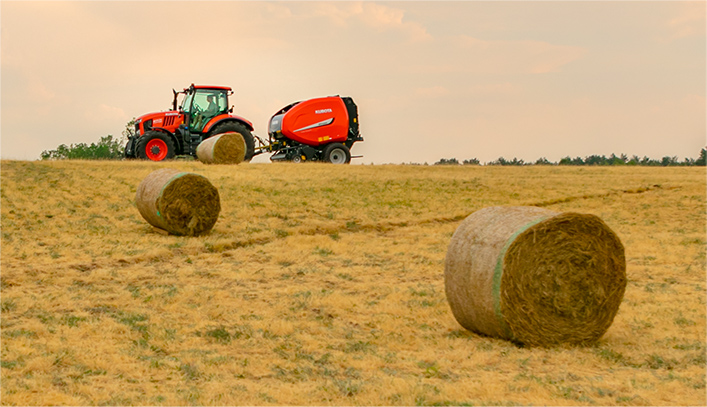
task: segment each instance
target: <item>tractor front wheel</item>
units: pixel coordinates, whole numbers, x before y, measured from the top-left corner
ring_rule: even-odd
[[[334,164],[346,164],[350,163],[351,158],[350,151],[345,145],[338,143],[333,143],[325,147],[323,153],[324,161]]]
[[[169,135],[156,131],[149,131],[139,138],[136,147],[136,151],[138,158],[147,159],[154,161],[162,161],[168,159],[172,159],[175,155],[175,148],[174,143]]]

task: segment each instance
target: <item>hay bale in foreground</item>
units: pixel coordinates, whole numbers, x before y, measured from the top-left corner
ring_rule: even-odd
[[[156,228],[164,230],[171,234],[193,236],[200,235],[210,231],[216,222],[220,211],[220,201],[217,189],[204,176],[167,168],[151,172],[139,185],[136,194],[136,204],[140,213],[146,221]]]
[[[202,162],[208,164],[238,164],[244,161],[246,149],[245,141],[242,135],[236,132],[229,132],[213,136],[201,142],[197,148],[197,158]]]
[[[466,329],[490,336],[507,339],[530,345],[547,346],[562,344],[587,344],[598,340],[610,326],[617,312],[625,291],[626,283],[624,248],[616,234],[599,218],[593,215],[570,213],[559,213],[536,207],[489,207],[470,214],[459,226],[452,237],[445,260],[445,289],[447,298],[455,318]]]

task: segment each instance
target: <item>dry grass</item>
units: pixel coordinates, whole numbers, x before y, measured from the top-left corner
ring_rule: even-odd
[[[700,168],[429,167],[399,166],[264,165],[209,166],[196,162],[3,162],[1,167],[2,223],[1,297],[2,301],[2,405],[71,404],[238,405],[432,405],[463,404],[508,405],[705,405],[705,174]],[[463,330],[454,319],[444,296],[443,263],[450,237],[464,216],[487,205],[532,205],[598,215],[618,234],[626,248],[628,284],[625,297],[612,326],[595,347],[520,348],[506,341],[479,336]],[[134,200],[137,184],[151,172],[164,166],[205,175],[219,190],[223,210],[211,233],[197,238],[155,234],[137,211]]]

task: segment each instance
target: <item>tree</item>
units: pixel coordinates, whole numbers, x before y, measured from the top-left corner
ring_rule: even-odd
[[[577,157],[573,159],[568,156],[561,159],[559,165],[585,165],[584,161],[581,157]]]
[[[603,156],[595,155],[590,155],[584,159],[584,164],[589,165],[607,165],[608,161],[606,157],[602,155]]]
[[[521,166],[526,164],[524,162],[521,158],[520,160],[515,157],[512,160],[508,160],[503,157],[499,157],[497,160],[487,163],[487,165],[491,165],[512,166]]]
[[[640,165],[645,166],[657,166],[661,164],[657,161],[650,158],[646,156],[645,156],[641,159],[640,164]]]
[[[618,157],[614,154],[613,154],[609,157],[608,161],[608,165],[625,165],[627,160],[628,160],[627,155],[623,154],[619,157]]]
[[[471,159],[467,159],[463,160],[462,164],[465,165],[479,165],[480,163],[478,159],[477,158],[473,158]]]
[[[640,159],[638,156],[634,155],[633,155],[629,161],[625,164],[635,166],[640,164]]]
[[[678,165],[678,160],[677,156],[669,157],[671,156],[666,156],[662,158],[661,163],[660,165],[665,166],[674,166]]]
[[[434,163],[434,165],[458,165],[460,164],[456,158],[446,159],[442,158],[437,162]]]
[[[695,159],[694,165],[699,166],[706,166],[707,162],[707,148],[702,148],[700,152],[699,158]]]

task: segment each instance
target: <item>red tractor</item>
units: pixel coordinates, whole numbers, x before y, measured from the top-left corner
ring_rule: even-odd
[[[171,111],[144,114],[135,120],[135,134],[129,138],[125,148],[125,157],[147,159],[158,161],[172,158],[176,155],[195,155],[197,146],[205,139],[215,135],[227,132],[238,132],[243,136],[246,144],[245,160],[249,161],[254,154],[253,124],[242,117],[232,114],[233,106],[229,107],[228,98],[233,93],[230,87],[214,86],[197,86],[193,84],[179,93],[173,90],[174,97]],[[178,109],[177,102],[179,95],[185,95]]]
[[[146,114],[136,119],[134,135],[130,136],[125,149],[125,157],[147,159],[158,161],[172,158],[176,155],[195,155],[197,147],[203,140],[221,133],[236,132],[243,136],[246,144],[245,161],[250,161],[253,156],[268,152],[275,153],[269,158],[273,161],[290,161],[294,162],[315,161],[346,164],[352,159],[350,149],[355,142],[363,140],[359,132],[357,105],[350,97],[331,96],[292,103],[278,111],[269,121],[269,143],[251,133],[255,129],[249,120],[232,114],[233,107],[228,107],[228,96],[233,94],[231,88],[216,86],[192,86],[180,92],[173,91],[174,95],[172,111]],[[177,101],[180,94],[185,95],[178,109]]]

